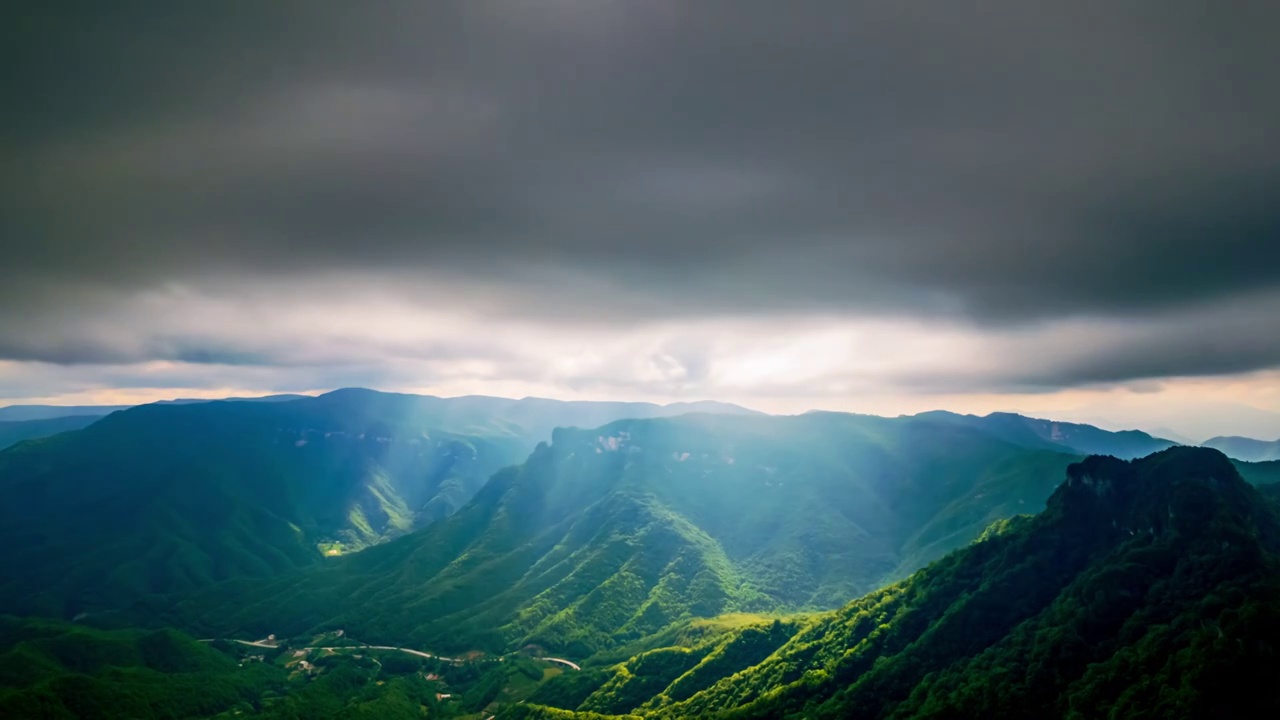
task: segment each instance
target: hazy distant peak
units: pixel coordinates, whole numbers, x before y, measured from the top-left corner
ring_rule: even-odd
[[[1218,450],[1235,459],[1250,462],[1262,462],[1276,460],[1280,460],[1280,440],[1266,441],[1246,437],[1234,436],[1221,436],[1208,439],[1201,445]]]

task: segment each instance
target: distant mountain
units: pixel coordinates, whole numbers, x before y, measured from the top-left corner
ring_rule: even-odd
[[[1041,515],[1000,522],[973,545],[951,554],[900,583],[872,593],[833,613],[759,622],[719,635],[672,634],[672,646],[643,650],[620,665],[551,680],[525,704],[508,707],[500,718],[592,718],[629,713],[649,718],[865,718],[1104,717],[1116,719],[1270,717],[1280,712],[1273,682],[1280,670],[1280,528],[1273,507],[1239,477],[1224,455],[1209,449],[1178,447],[1132,463],[1096,456],[1073,466]]]
[[[101,417],[116,411],[126,409],[133,406],[124,405],[108,406],[64,406],[42,405],[13,405],[0,408],[0,421],[16,421],[43,420],[73,416],[82,416]]]
[[[309,399],[314,396],[295,394],[275,394],[274,395],[247,397],[205,398],[180,398],[157,401],[151,404],[191,404],[213,402],[290,402],[296,400]]]
[[[368,640],[444,649],[501,649],[533,643],[577,658],[645,636],[685,619],[740,611],[833,607],[969,542],[994,519],[1039,510],[1075,456],[1046,449],[1021,447],[966,426],[925,420],[824,413],[791,417],[691,415],[668,419],[624,420],[594,430],[560,429],[521,466],[502,470],[457,514],[410,536],[279,579],[228,584],[179,603],[171,615],[163,603],[140,606],[133,616],[149,622],[161,617],[202,633],[298,634],[321,628],[341,628]]]
[[[985,416],[961,415],[944,411],[934,411],[915,416],[942,422],[951,422],[974,427],[1011,442],[1030,447],[1041,447],[1085,455],[1110,455],[1123,459],[1131,459],[1145,456],[1176,445],[1173,441],[1154,437],[1139,430],[1109,431],[1090,425],[1032,418],[1012,413],[992,413]]]
[[[100,405],[78,406],[36,405],[13,405],[0,408],[0,421],[19,421],[51,419],[74,416],[84,416],[99,417],[135,406],[131,405]],[[306,398],[310,396],[291,394],[280,394],[260,397],[235,397],[216,399],[184,398],[158,401],[152,404],[187,404],[226,401],[261,402],[280,402]]]
[[[1280,439],[1270,442],[1243,437],[1225,436],[1212,438],[1206,441],[1201,445],[1219,450],[1230,457],[1247,462],[1260,462],[1280,460]]]
[[[1150,433],[1155,437],[1163,438],[1172,441],[1177,444],[1191,446],[1200,445],[1197,441],[1174,430],[1165,426],[1149,428]]]
[[[0,407],[0,418],[10,415],[17,417],[29,417],[21,420],[0,420],[0,451],[23,440],[40,438],[86,427],[106,415],[132,406],[32,406]],[[188,404],[230,401],[257,402],[282,402],[305,398],[309,396],[284,394],[253,398],[228,398],[216,400],[204,399],[178,399],[160,401],[154,404]],[[45,415],[64,411],[66,415]]]
[[[1093,424],[1103,428],[1124,427],[1146,429],[1154,435],[1167,438],[1188,445],[1198,445],[1202,439],[1214,436],[1280,437],[1280,412],[1265,410],[1242,403],[1222,402],[1185,398],[1172,405],[1155,394],[1147,395],[1141,393],[1108,397],[1105,401],[1067,411],[1055,412],[1054,417],[1063,420]],[[1173,434],[1164,434],[1162,428],[1172,428]]]
[[[751,415],[760,416],[768,414],[762,412],[743,407],[735,404],[715,401],[692,401],[690,402],[677,402],[668,404],[661,407],[666,411],[665,416],[669,416],[678,414],[701,413],[729,415]],[[636,417],[651,417],[647,414],[641,414]]]
[[[6,549],[0,561],[0,611],[67,616],[117,606],[145,594],[191,590],[229,577],[270,575],[319,561],[322,554],[354,551],[446,516],[467,501],[498,468],[519,462],[558,425],[595,425],[628,416],[677,414],[685,408],[632,403],[565,403],[551,400],[472,397],[447,399],[352,389],[282,402],[236,401],[157,403],[116,412],[81,430],[20,444],[0,452],[0,541]]]
[[[60,433],[83,428],[97,420],[99,416],[87,415],[72,415],[72,416],[16,421],[0,421],[0,451],[23,440],[46,437]]]

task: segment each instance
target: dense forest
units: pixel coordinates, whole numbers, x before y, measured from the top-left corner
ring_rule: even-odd
[[[480,648],[492,652],[533,643],[578,658],[652,634],[682,620],[731,612],[785,612],[836,607],[970,541],[996,518],[1040,509],[1076,455],[1019,446],[972,428],[924,420],[813,413],[794,417],[685,416],[681,418],[621,421],[592,430],[559,429],[521,465],[500,471],[459,513],[410,536],[307,570],[267,580],[228,583],[174,602],[145,602],[120,615],[120,623],[162,622],[213,635],[298,634],[342,627],[374,642],[409,643],[451,652]]]
[[[757,642],[767,657],[746,659],[709,673],[706,666],[724,662],[706,645],[652,649],[598,675],[590,688],[563,679],[546,684],[529,704],[509,710],[509,717],[588,717],[598,710],[655,717],[796,718],[1108,717],[1115,718],[1261,717],[1280,711],[1280,700],[1268,683],[1280,669],[1280,529],[1273,504],[1243,481],[1225,457],[1212,450],[1177,448],[1131,463],[1096,456],[1074,466],[1041,515],[999,524],[970,547],[951,554],[904,581],[868,595],[831,614],[805,619],[797,632],[780,621],[716,641],[716,649]]]

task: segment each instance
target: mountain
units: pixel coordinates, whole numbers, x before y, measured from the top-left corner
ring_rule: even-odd
[[[117,411],[128,409],[133,405],[100,405],[78,406],[36,405],[13,405],[0,408],[0,421],[44,420],[72,416],[101,417]],[[186,404],[228,401],[253,402],[282,402],[306,398],[310,396],[291,394],[278,394],[258,397],[233,397],[217,399],[184,398],[158,401],[152,404]]]
[[[0,451],[23,440],[40,438],[86,427],[106,415],[132,406],[50,406],[29,405],[0,408]],[[218,400],[200,399],[179,399],[159,401],[154,404],[187,404],[234,401],[251,402],[283,402],[306,398],[309,396],[281,394],[254,398],[227,398]],[[4,419],[9,417],[25,419]]]
[[[216,581],[245,575],[263,577],[320,561],[322,555],[355,551],[446,516],[467,501],[498,468],[520,462],[556,425],[598,424],[626,416],[676,414],[685,408],[631,403],[564,403],[550,400],[473,397],[447,399],[350,389],[315,397],[276,402],[234,401],[150,404],[116,412],[80,430],[20,444],[0,452],[0,540],[7,550],[0,562],[0,611],[69,617],[125,604],[144,594],[188,591]]]
[[[14,421],[45,420],[62,417],[79,416],[101,417],[116,411],[132,407],[127,405],[109,406],[63,406],[41,405],[13,405],[0,408],[0,421]]]
[[[275,394],[264,396],[247,397],[205,398],[180,398],[157,401],[151,404],[191,404],[213,402],[290,402],[295,400],[308,399],[313,396],[297,394]]]
[[[1280,664],[1280,531],[1274,507],[1240,477],[1225,456],[1211,449],[1178,447],[1132,462],[1097,456],[1072,465],[1042,514],[999,522],[972,545],[951,554],[901,582],[866,595],[835,612],[751,623],[726,633],[671,635],[672,645],[641,650],[625,662],[548,682],[524,705],[509,707],[501,718],[582,718],[629,713],[651,718],[976,718],[980,717],[1131,718],[1269,717],[1280,711],[1280,698],[1272,686]]]
[[[77,430],[87,426],[97,420],[98,416],[86,415],[70,416],[41,419],[10,421],[0,421],[0,450],[11,446],[25,440],[45,437],[72,430]]]
[[[992,413],[985,416],[961,415],[944,411],[934,411],[917,416],[943,422],[951,422],[977,428],[1013,443],[1031,447],[1041,447],[1083,455],[1110,455],[1123,459],[1143,457],[1178,444],[1172,441],[1154,437],[1139,430],[1109,431],[1090,425],[1031,418],[1011,413]]]
[[[161,618],[209,636],[277,633],[280,637],[340,627],[366,640],[445,650],[504,649],[533,643],[577,658],[654,633],[685,619],[729,612],[834,607],[967,543],[995,519],[1039,510],[1075,456],[1009,443],[969,427],[918,419],[823,413],[789,417],[688,415],[670,419],[622,420],[594,430],[559,429],[520,466],[501,470],[459,513],[409,536],[281,578],[224,584],[170,607],[163,603],[142,604],[131,614],[141,622]]]
[[[1191,446],[1200,444],[1193,439],[1165,426],[1149,427],[1150,434],[1154,436],[1170,440],[1177,444]]]
[[[1280,440],[1268,442],[1245,437],[1223,436],[1208,439],[1201,445],[1219,450],[1230,457],[1239,460],[1251,462],[1260,462],[1280,460]]]
[[[1266,410],[1240,403],[1184,398],[1171,405],[1167,399],[1155,394],[1131,393],[1126,395],[1110,395],[1102,402],[1054,413],[1058,419],[1091,424],[1104,428],[1124,426],[1128,427],[1147,428],[1154,434],[1189,445],[1197,445],[1202,439],[1214,436],[1233,435],[1256,437],[1280,437],[1280,412]],[[1173,435],[1164,435],[1160,427],[1173,428]]]
[[[841,580],[872,538],[845,544],[837,565],[798,589],[791,577],[770,585],[770,553],[812,525],[822,537],[841,537],[836,517],[853,518],[850,507],[823,508],[829,481],[861,497],[887,537],[899,516],[931,511],[899,502],[906,495],[945,505],[944,495],[988,498],[1006,485],[991,474],[974,486],[963,466],[998,463],[1000,453],[1043,455],[953,423],[830,414],[789,418],[693,416],[619,421],[596,430],[561,429],[523,465],[503,470],[458,514],[409,536],[270,581],[240,578],[176,602],[145,601],[132,610],[149,624],[171,622],[206,636],[264,637],[267,627],[290,639],[253,646],[220,641],[201,643],[173,630],[104,630],[58,622],[0,617],[0,715],[19,717],[340,717],[655,718],[843,718],[1089,717],[1128,718],[1267,717],[1280,710],[1269,680],[1280,670],[1280,483],[1251,488],[1236,468],[1258,471],[1272,465],[1233,462],[1213,449],[1175,447],[1133,462],[1095,456],[1057,468],[1058,483],[1040,513],[998,519],[960,547],[899,582],[871,591],[837,610],[765,615],[739,611],[798,607],[816,584]],[[363,644],[373,640],[401,647],[441,647],[523,647],[502,657],[428,658]],[[582,671],[537,659],[545,650],[580,658]],[[740,550],[754,538],[767,552],[745,559]],[[801,524],[769,524],[800,511]],[[98,620],[129,621],[127,612]]]
[[[1280,460],[1263,462],[1246,462],[1232,459],[1232,463],[1243,478],[1247,481],[1261,489],[1274,484],[1280,490]]]

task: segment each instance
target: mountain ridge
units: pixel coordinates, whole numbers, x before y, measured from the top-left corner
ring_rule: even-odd
[[[100,417],[93,415],[71,415],[49,418],[21,420],[0,421],[0,451],[26,440],[43,438],[64,432],[81,429],[96,421]]]
[[[1218,436],[1204,441],[1201,445],[1219,450],[1230,457],[1247,462],[1264,462],[1280,460],[1280,439],[1272,441],[1267,441],[1238,436]]]
[[[1112,455],[1125,459],[1142,457],[1179,444],[1135,429],[1118,431],[1104,430],[1092,425],[1037,418],[1009,412],[994,412],[983,416],[959,414],[941,410],[921,413],[913,417],[924,417],[941,421],[971,424],[1015,442],[1026,443],[1043,442],[1047,447],[1066,448],[1082,455]]]

